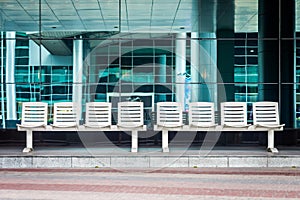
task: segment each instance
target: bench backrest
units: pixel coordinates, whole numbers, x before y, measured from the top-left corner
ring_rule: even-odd
[[[75,126],[77,125],[76,118],[76,107],[74,103],[70,102],[61,102],[59,103],[54,103],[54,108],[53,125],[56,126],[63,126],[61,127]]]
[[[22,115],[21,124],[27,126],[32,126],[47,125],[47,121],[48,105],[47,103],[39,102],[23,102],[22,105]]]
[[[118,105],[118,126],[125,127],[138,127],[143,126],[144,122],[144,119],[143,102],[119,102]]]
[[[157,125],[163,126],[166,127],[175,127],[182,126],[183,124],[183,113],[182,115],[183,109],[180,103],[176,102],[160,102],[158,103],[157,104]]]
[[[279,119],[278,104],[277,102],[256,102],[254,103],[253,104],[253,124],[256,125],[279,125],[280,123]]]
[[[210,102],[194,102],[189,104],[189,125],[196,126],[210,126],[215,125],[215,124],[214,103]]]
[[[111,103],[105,102],[88,102],[90,103],[86,103],[86,113],[85,124],[86,126],[95,127],[103,127],[110,126],[111,124]]]
[[[247,106],[246,102],[224,102],[222,103],[221,104],[221,125],[236,126],[247,126]]]

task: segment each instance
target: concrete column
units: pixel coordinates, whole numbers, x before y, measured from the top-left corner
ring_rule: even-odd
[[[185,74],[183,73],[186,73],[186,33],[178,33],[176,39],[176,47],[175,51],[176,55],[176,71],[175,69],[176,77],[176,102],[180,102],[182,104],[182,108],[185,108]]]
[[[83,41],[81,35],[79,39],[75,38],[73,41],[73,85],[72,102],[76,105],[77,109],[77,118],[78,124],[82,117],[82,102],[83,92],[82,88],[83,84],[82,80],[83,72]]]
[[[295,41],[293,40],[295,37],[295,0],[259,0],[259,21],[258,25],[259,37],[260,39],[258,45],[259,73],[259,82],[267,84],[260,84],[258,89],[259,101],[278,101],[279,103],[282,123],[285,123],[287,127],[292,127],[294,122],[294,115],[291,113],[295,112],[294,105],[294,93],[292,84],[287,84],[283,85],[282,83],[293,83],[295,64]]]
[[[6,97],[7,101],[6,105],[7,115],[7,120],[17,120],[16,107],[16,96],[15,75],[15,49],[16,39],[15,41],[16,33],[14,32],[6,32]]]

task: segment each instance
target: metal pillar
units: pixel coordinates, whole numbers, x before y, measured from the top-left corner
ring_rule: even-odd
[[[137,152],[138,150],[138,130],[134,130],[133,128],[132,133],[132,141],[131,139],[132,144],[131,148],[131,152]]]
[[[200,44],[198,38],[199,40],[199,34],[196,32],[192,32],[194,33],[191,33],[191,73],[191,86],[192,88],[191,93],[192,91],[191,97],[191,101],[193,102],[197,102],[199,101],[200,75]]]
[[[199,70],[201,77],[202,80],[205,84],[200,85],[200,101],[204,101],[215,102],[216,106],[217,104],[217,71],[216,60],[217,44],[216,40],[213,40],[209,38],[214,38],[216,37],[215,33],[202,33],[201,32],[200,37],[204,39],[199,43],[201,44],[200,49],[200,66]]]
[[[3,128],[6,128],[6,123],[5,110],[4,106],[5,108],[4,93],[4,62],[3,64],[4,60],[4,35],[2,30],[1,35],[1,108],[2,120]]]
[[[16,105],[16,96],[15,75],[15,49],[16,39],[15,41],[16,33],[14,32],[6,32],[6,98],[7,100],[6,104],[7,116],[7,120],[17,120]]]
[[[81,35],[79,39],[74,38],[73,43],[73,86],[72,101],[76,106],[77,120],[78,125],[80,120],[82,119],[82,109],[83,89],[82,91],[83,83],[82,79],[83,73],[83,41]]]
[[[160,55],[158,58],[159,68],[158,79],[158,83],[162,85],[164,85],[166,82],[166,55]],[[159,97],[158,101],[161,102],[167,101],[166,100],[166,95],[164,94],[160,94]]]
[[[182,104],[182,108],[185,108],[184,101],[185,103],[185,83],[186,63],[186,33],[178,33],[176,39],[176,51],[175,49],[176,57],[176,71],[175,69],[176,77],[176,102],[180,102]]]

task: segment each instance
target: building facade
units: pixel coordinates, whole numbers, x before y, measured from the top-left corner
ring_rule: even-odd
[[[226,101],[248,102],[248,122],[252,122],[252,102],[261,101],[275,101],[279,103],[281,122],[286,124],[288,135],[281,138],[283,144],[298,145],[299,137],[297,131],[300,126],[300,43],[297,36],[300,29],[299,11],[300,0],[226,0],[219,1],[197,0],[144,0],[45,0],[33,1],[8,0],[0,2],[1,28],[1,129],[15,128],[21,117],[22,102],[35,101],[47,102],[49,106],[49,124],[53,115],[52,107],[55,102],[77,102],[85,113],[85,102],[113,102],[113,112],[116,112],[117,102],[138,98],[144,102],[145,122],[150,128],[153,122],[152,115],[158,102],[165,101],[180,102],[188,113],[188,102],[205,101],[214,102],[218,113],[220,103]],[[258,134],[250,135],[245,133],[242,140],[255,142],[263,140]],[[228,139],[231,144],[235,139]]]

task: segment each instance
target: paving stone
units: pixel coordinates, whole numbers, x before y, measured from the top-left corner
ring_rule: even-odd
[[[283,157],[268,157],[268,167],[300,167],[300,157],[285,157],[281,156]]]
[[[110,157],[72,157],[72,167],[75,168],[87,168],[104,167],[110,167]]]
[[[226,157],[204,157],[196,156],[193,156],[189,157],[189,167],[228,167],[228,158]]]
[[[229,170],[226,168],[215,168],[209,171],[220,172],[216,174],[181,173],[181,169],[173,169],[166,173],[151,171],[142,173],[138,171],[129,173],[111,172],[106,173],[100,170],[90,169],[85,171],[82,169],[26,169],[0,170],[0,199],[31,200],[51,199],[56,200],[75,199],[94,200],[92,199],[121,200],[137,200],[141,199],[146,200],[154,199],[158,200],[171,199],[178,199],[208,200],[212,199],[235,200],[244,200],[248,199],[255,200],[261,199],[266,200],[281,199],[300,199],[300,187],[299,175],[294,175],[284,176],[280,173],[270,175],[270,171],[278,172],[283,171],[292,172],[300,169],[293,169],[289,168],[284,170],[280,169],[256,168],[256,171],[252,168],[240,169],[236,168]],[[262,176],[256,176],[251,173],[257,171],[267,173]],[[189,168],[190,171],[205,171],[205,169],[195,169]],[[231,172],[238,173],[244,171],[243,175],[239,174],[226,173]]]
[[[33,167],[42,168],[71,168],[72,166],[71,161],[71,157],[43,157],[39,156],[41,157],[33,157]]]
[[[150,157],[150,167],[156,167],[154,168],[161,167],[188,167],[188,157],[172,157],[162,156],[160,157]]]
[[[3,157],[2,160],[2,168],[28,168],[32,167],[32,157],[21,157],[15,156],[17,157]]]
[[[267,167],[267,158],[265,157],[228,157],[229,161],[228,159],[229,166],[227,167]]]
[[[149,168],[149,157],[147,156],[130,156],[132,157],[126,156],[114,156],[112,157],[111,158],[111,167],[116,167],[123,168],[134,167],[138,168],[142,167],[145,168]]]

